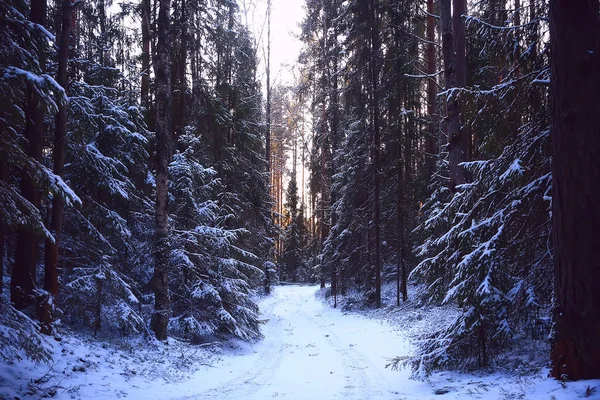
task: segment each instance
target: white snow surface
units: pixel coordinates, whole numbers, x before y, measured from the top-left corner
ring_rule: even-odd
[[[381,313],[346,313],[331,307],[315,296],[318,288],[314,286],[283,286],[274,288],[274,294],[261,300],[264,340],[254,343],[236,342],[217,351],[209,346],[199,347],[173,341],[148,347],[143,339],[136,343],[128,342],[128,350],[67,335],[59,342],[54,342],[55,356],[51,365],[36,365],[26,360],[11,365],[0,361],[0,399],[37,398],[47,395],[60,399],[110,399],[121,398],[144,399],[195,399],[244,400],[277,399],[302,400],[353,399],[360,400],[497,399],[570,400],[582,398],[600,399],[600,380],[563,383],[547,378],[547,369],[539,375],[511,376],[507,372],[475,375],[455,372],[438,373],[423,381],[409,380],[409,370],[394,371],[386,368],[389,358],[411,354],[411,347],[407,329],[394,323],[392,318],[381,319]]]

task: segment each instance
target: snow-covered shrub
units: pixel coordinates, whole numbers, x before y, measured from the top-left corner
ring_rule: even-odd
[[[6,299],[0,296],[0,339],[0,359],[9,362],[18,362],[25,356],[37,362],[45,362],[51,360],[52,356],[50,344],[47,341],[46,337],[40,333],[39,323],[33,320],[24,313],[15,309]]]
[[[171,179],[170,183],[172,227],[172,242],[171,263],[173,270],[171,281],[172,298],[174,314],[169,325],[173,333],[193,341],[203,341],[213,337],[226,337],[232,335],[246,340],[261,337],[258,322],[258,308],[252,300],[253,282],[260,281],[264,273],[258,268],[239,259],[255,257],[237,246],[239,235],[246,232],[226,228],[230,215],[224,214],[217,201],[212,199],[212,195],[219,187],[215,170],[203,167],[197,158],[202,148],[200,138],[190,133],[178,138],[180,151],[175,154],[169,170]]]
[[[107,262],[97,265],[87,265],[73,268],[65,277],[66,283],[60,300],[63,305],[65,322],[70,326],[79,329],[92,329],[96,333],[101,330],[105,332],[115,331],[121,334],[136,333],[142,333],[145,325],[139,307],[140,299],[132,292],[132,284],[126,282],[130,279],[116,271],[116,267]],[[106,261],[111,260],[108,256]]]

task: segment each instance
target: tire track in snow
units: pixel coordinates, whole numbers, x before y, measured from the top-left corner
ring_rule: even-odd
[[[379,372],[377,367],[367,358],[354,349],[350,343],[345,346],[339,336],[329,327],[334,325],[325,325],[303,312],[305,316],[321,329],[326,336],[326,340],[332,349],[341,355],[344,367],[344,374],[347,384],[343,393],[343,399],[352,399],[363,400],[367,398],[381,398],[380,396],[389,395],[392,393],[377,389],[381,387],[390,387],[387,384],[387,378]]]
[[[279,366],[283,357],[283,352],[289,345],[282,340],[283,332],[283,327],[279,328],[276,326],[281,325],[282,318],[273,312],[274,308],[278,305],[276,302],[271,301],[267,310],[263,311],[262,316],[268,318],[271,325],[269,331],[265,333],[265,338],[261,345],[261,349],[267,349],[259,353],[258,359],[254,362],[250,368],[246,370],[216,387],[208,389],[204,392],[180,398],[180,400],[200,400],[205,399],[238,400],[243,399],[261,389],[268,380],[273,377]]]
[[[360,335],[356,330],[362,323],[361,319],[347,320],[336,310],[330,310],[314,297],[314,292],[306,288],[281,291],[277,287],[274,295],[262,302],[262,318],[269,320],[263,328],[265,339],[260,343],[253,345],[255,355],[237,355],[227,359],[227,363],[211,371],[213,379],[217,384],[210,387],[210,377],[200,375],[190,383],[198,386],[197,393],[180,399],[187,400],[217,399],[224,400],[243,400],[275,398],[294,400],[335,399],[361,400],[374,399],[396,399],[392,392],[385,390],[391,386],[382,372],[383,365],[376,365],[367,357],[359,352],[349,340],[359,339]],[[221,379],[223,374],[229,374],[233,369],[234,373],[230,378]]]

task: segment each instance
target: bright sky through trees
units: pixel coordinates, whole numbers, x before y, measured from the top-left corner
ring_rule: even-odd
[[[304,17],[305,13],[302,0],[272,0],[271,23],[271,59],[272,85],[283,84],[287,85],[293,83],[294,73],[297,69],[296,63],[302,44],[297,38],[300,32],[299,25]],[[264,75],[266,63],[267,35],[266,20],[267,0],[247,0],[241,3],[241,7],[247,9],[248,24],[255,36],[258,46],[261,76]]]

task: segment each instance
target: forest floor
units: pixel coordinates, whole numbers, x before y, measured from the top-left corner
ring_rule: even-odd
[[[562,384],[547,378],[547,370],[524,374],[504,372],[489,374],[470,374],[454,372],[437,373],[425,380],[410,380],[410,370],[395,371],[385,367],[391,357],[410,355],[410,332],[405,323],[394,323],[393,312],[344,311],[332,308],[316,295],[318,288],[313,286],[283,286],[274,288],[274,295],[261,300],[264,339],[255,343],[236,342],[222,347],[218,345],[199,347],[173,341],[163,344],[123,340],[120,345],[103,345],[68,334],[53,344],[55,351],[54,361],[49,365],[36,365],[28,361],[12,364],[0,363],[0,399],[53,397],[62,399],[79,398],[104,399],[124,398],[145,399],[184,399],[255,400],[276,398],[293,400],[348,399],[364,400],[493,399],[572,400],[582,398],[600,399],[600,380]],[[435,320],[418,317],[412,327]]]

